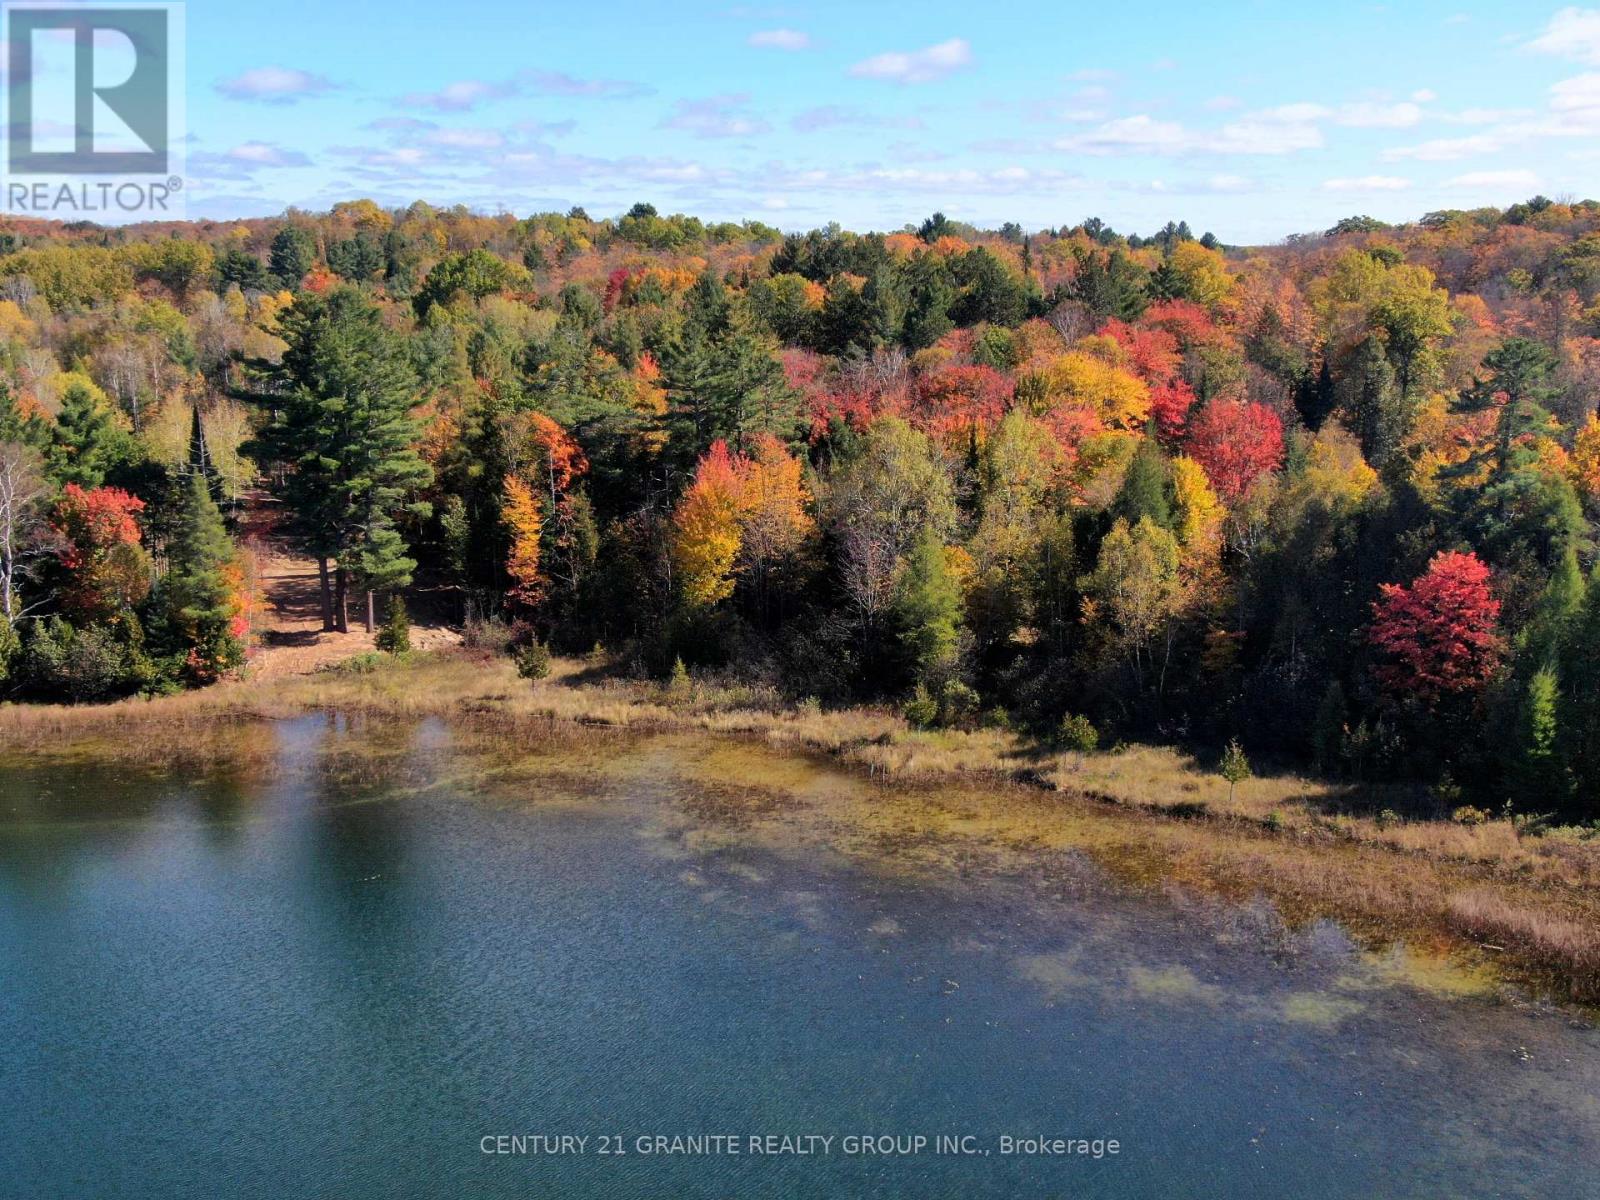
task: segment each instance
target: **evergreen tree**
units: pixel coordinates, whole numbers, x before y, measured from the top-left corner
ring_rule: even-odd
[[[1558,753],[1558,685],[1555,671],[1542,667],[1530,678],[1519,720],[1518,758],[1514,773],[1517,792],[1524,808],[1532,810],[1547,806],[1563,808],[1567,799],[1567,787],[1564,769]]]
[[[749,312],[741,305],[731,311],[720,335],[712,339],[697,334],[697,323],[690,323],[667,354],[666,377],[670,399],[668,425],[674,446],[687,465],[703,455],[715,441],[724,440],[737,452],[742,452],[750,436],[766,431],[786,440],[794,435],[798,418],[798,400],[785,377],[771,337],[759,332]]]
[[[1148,518],[1157,525],[1168,530],[1173,528],[1173,516],[1171,507],[1169,473],[1165,457],[1154,438],[1146,438],[1139,444],[1111,510],[1111,516],[1125,518],[1131,526],[1136,526],[1141,518]]]
[[[309,231],[295,226],[284,226],[272,240],[269,255],[269,270],[283,286],[291,290],[298,289],[303,278],[315,263],[316,249],[315,239]]]
[[[1569,544],[1565,549],[1519,640],[1522,659],[1537,668],[1557,667],[1559,655],[1569,640],[1572,624],[1582,609],[1584,598],[1584,583],[1575,551]]]
[[[404,602],[400,595],[394,593],[389,599],[385,612],[384,622],[377,635],[376,648],[380,651],[396,655],[408,652],[411,648],[410,637],[410,625]]]
[[[1085,305],[1098,325],[1111,316],[1127,321],[1136,320],[1144,311],[1149,299],[1147,289],[1148,273],[1120,250],[1113,249],[1106,257],[1092,251],[1079,257],[1077,272],[1061,298],[1075,300]]]
[[[229,574],[235,569],[236,552],[202,474],[191,472],[184,487],[168,553],[168,571],[159,588],[159,639],[169,653],[183,656],[183,673],[193,682],[210,683],[242,662],[244,649],[238,625],[240,613],[237,583]]]
[[[130,461],[135,449],[132,439],[108,404],[86,383],[75,381],[68,385],[61,398],[61,408],[52,432],[48,460],[51,474],[60,483],[75,483],[87,489],[103,486],[109,473]]]
[[[288,348],[269,376],[276,388],[277,419],[268,431],[268,443],[292,470],[285,491],[296,529],[321,564],[325,628],[348,629],[347,598],[352,582],[371,591],[407,586],[415,566],[397,524],[403,514],[426,518],[431,507],[407,499],[432,479],[432,471],[417,453],[417,426],[410,414],[416,383],[402,347],[382,323],[379,310],[352,287],[340,287],[323,296],[302,295],[279,320]],[[369,593],[366,625],[371,629],[374,615]]]
[[[901,641],[914,681],[925,684],[936,682],[949,673],[955,664],[959,642],[959,629],[962,613],[960,589],[949,568],[943,543],[933,529],[926,529],[917,541],[907,561],[897,586],[894,607]]]
[[[1503,473],[1511,467],[1512,448],[1519,436],[1547,423],[1551,416],[1546,406],[1560,391],[1550,383],[1558,360],[1553,352],[1541,343],[1527,338],[1514,337],[1507,339],[1484,357],[1483,364],[1491,370],[1487,379],[1475,380],[1474,386],[1463,393],[1461,407],[1468,411],[1498,408],[1496,428],[1496,468]]]
[[[1393,369],[1377,337],[1368,337],[1359,347],[1344,382],[1347,394],[1345,404],[1352,428],[1360,440],[1364,457],[1380,471],[1400,446],[1405,433],[1406,417],[1405,403],[1397,385]]]
[[[1578,615],[1563,663],[1562,680],[1565,692],[1563,740],[1575,782],[1581,817],[1600,819],[1600,569],[1589,579],[1582,609]]]
[[[36,410],[24,416],[9,384],[0,380],[0,442],[21,443],[40,453],[46,452],[50,446],[52,435],[50,422]]]

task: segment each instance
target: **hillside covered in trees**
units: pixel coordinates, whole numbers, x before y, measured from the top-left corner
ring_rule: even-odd
[[[88,700],[209,683],[246,662],[254,594],[250,557],[229,535],[257,478],[286,505],[294,537],[322,564],[327,626],[341,628],[420,579],[455,590],[460,619],[509,643],[584,653],[599,643],[641,672],[721,668],[824,703],[894,702],[919,724],[1005,722],[1042,736],[1244,744],[1336,776],[1419,779],[1481,805],[1600,818],[1600,577],[1594,573],[1600,481],[1600,204],[1532,200],[1507,210],[1443,211],[1395,228],[1361,217],[1271,248],[1231,248],[1176,223],[1142,239],[1093,220],[1054,230],[977,230],[940,216],[889,235],[704,223],[639,204],[618,219],[380,208],[364,200],[273,220],[109,229],[9,222],[0,234],[0,671],[11,698]]]

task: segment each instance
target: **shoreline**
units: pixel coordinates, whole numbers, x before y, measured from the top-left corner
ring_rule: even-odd
[[[1291,924],[1329,917],[1371,945],[1406,941],[1560,1002],[1600,1008],[1600,840],[1526,836],[1506,820],[1470,826],[1381,815],[1390,790],[1334,785],[1288,776],[1267,776],[1243,782],[1230,802],[1227,782],[1172,750],[1142,745],[1090,755],[1052,752],[1001,730],[916,731],[888,710],[790,707],[756,690],[696,683],[679,690],[614,677],[575,660],[556,660],[551,677],[530,685],[502,658],[460,650],[396,660],[363,660],[314,675],[235,681],[201,692],[92,707],[0,706],[0,755],[25,754],[37,761],[83,755],[162,767],[210,768],[239,758],[239,724],[318,711],[445,719],[484,752],[501,755],[541,730],[617,729],[642,734],[704,733],[825,758],[873,785],[874,801],[839,815],[854,835],[888,844],[924,836],[949,849],[985,845],[1023,854],[1080,848],[1134,887],[1175,884],[1230,899],[1265,896]]]

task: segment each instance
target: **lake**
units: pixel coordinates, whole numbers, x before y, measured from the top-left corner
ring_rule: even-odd
[[[1084,853],[979,856],[930,838],[844,828],[836,805],[874,809],[873,783],[819,761],[705,737],[583,734],[485,755],[434,721],[401,726],[317,715],[241,730],[252,752],[201,777],[79,760],[7,766],[0,790],[0,1196],[22,1198],[579,1197],[1544,1197],[1600,1194],[1600,1034],[1580,1014],[1509,995],[1418,950],[1360,948],[1331,922],[1291,928],[1265,903],[1229,903],[1166,885],[1131,886]]]

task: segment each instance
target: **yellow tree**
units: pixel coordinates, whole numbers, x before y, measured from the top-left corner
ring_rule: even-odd
[[[1211,487],[1203,468],[1194,460],[1184,454],[1170,460],[1170,477],[1175,500],[1176,532],[1187,557],[1215,557],[1220,553],[1225,510]]]
[[[1174,246],[1169,261],[1172,268],[1184,281],[1187,296],[1203,306],[1213,307],[1224,304],[1233,294],[1235,280],[1228,270],[1221,254],[1195,241],[1181,241]]]
[[[1141,430],[1149,416],[1149,389],[1142,380],[1095,354],[1078,348],[1054,359],[1039,375],[1047,410],[1062,407],[1078,407],[1092,410],[1109,429]]]
[[[524,480],[513,474],[504,477],[501,515],[510,543],[505,569],[513,582],[508,594],[513,600],[530,607],[536,605],[544,595],[545,581],[541,573],[541,540],[543,517],[539,498]]]
[[[760,575],[775,563],[794,554],[815,528],[807,507],[810,497],[802,476],[801,463],[788,453],[780,440],[769,432],[753,436],[750,456],[734,458],[740,544],[739,565]]]
[[[1600,497],[1600,419],[1591,414],[1583,428],[1577,433],[1570,459],[1574,482],[1581,493],[1590,498]]]
[[[689,607],[703,608],[712,606],[731,595],[734,588],[734,568],[742,543],[740,519],[739,484],[734,459],[724,441],[718,439],[700,460],[694,481],[685,492],[673,515],[669,550],[681,593]]]

